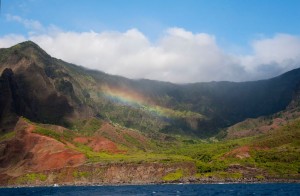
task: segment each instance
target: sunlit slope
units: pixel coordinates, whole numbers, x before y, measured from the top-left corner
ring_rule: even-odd
[[[201,140],[182,136],[172,137],[162,134],[155,141],[139,131],[125,128],[94,119],[87,123],[85,127],[81,127],[82,131],[74,131],[55,125],[33,123],[26,119],[20,118],[14,130],[0,136],[1,151],[0,162],[0,185],[7,185],[35,184],[44,185],[58,183],[86,183],[147,182],[196,182],[249,181],[300,180],[299,172],[300,164],[300,119],[289,124],[262,135],[240,139],[219,141],[213,140]],[[118,178],[122,181],[113,181]],[[154,172],[153,168],[159,169]],[[128,174],[127,170],[133,172]]]

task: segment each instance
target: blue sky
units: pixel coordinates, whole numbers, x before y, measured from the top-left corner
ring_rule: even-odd
[[[294,0],[221,0],[118,0],[16,0],[2,0],[2,6],[1,27],[0,34],[3,35],[9,33],[19,33],[26,34],[27,29],[18,24],[10,23],[5,20],[5,14],[17,15],[23,18],[37,20],[46,26],[53,24],[65,30],[84,31],[92,30],[97,31],[109,30],[122,31],[132,28],[137,28],[151,38],[157,38],[164,29],[170,27],[180,27],[193,32],[203,32],[216,35],[220,39],[226,42],[240,44],[245,44],[254,37],[259,36],[271,36],[277,33],[300,34],[300,0]]]
[[[267,63],[267,67],[262,68],[257,65],[250,68],[249,55],[254,55],[264,49],[266,53],[257,55],[266,56],[268,40],[274,41],[268,46],[271,47],[279,43],[288,46],[290,42],[298,41],[300,33],[300,0],[147,0],[25,0],[2,0],[0,24],[0,38],[2,38],[2,47],[7,47],[14,41],[32,39],[42,46],[48,52],[52,55],[57,55],[46,48],[54,48],[41,39],[42,35],[47,36],[55,43],[55,39],[61,37],[64,33],[69,32],[75,33],[73,42],[79,42],[77,38],[87,37],[84,33],[94,32],[99,35],[99,40],[107,40],[103,33],[118,32],[119,38],[125,35],[127,31],[136,30],[132,36],[144,36],[149,45],[147,49],[143,46],[143,50],[147,50],[151,47],[158,50],[166,50],[165,40],[184,35],[178,31],[171,31],[175,29],[190,33],[193,37],[189,37],[190,45],[205,38],[195,38],[199,35],[208,35],[213,52],[221,50],[220,54],[234,58],[238,58],[242,55],[244,59],[240,62],[231,59],[229,64],[247,64],[237,68],[238,74],[245,71],[245,75],[237,80],[255,79],[269,77],[298,66],[296,59],[299,53],[279,59],[285,61],[292,59],[292,66],[281,65],[278,59],[266,61],[266,59],[260,60],[252,60],[254,64]],[[146,77],[152,79],[170,80],[177,82],[189,82],[210,80],[210,74],[214,73],[214,68],[203,75],[202,79],[195,76],[193,80],[184,79],[176,81],[176,74],[168,78],[171,72],[166,69],[172,65],[164,65],[164,69],[156,71],[164,71],[164,75],[155,77],[155,69],[151,75],[146,75],[141,71],[134,74],[122,74],[131,78]],[[126,66],[110,60],[104,62],[95,60],[94,64],[73,58],[66,54],[59,57],[78,64],[86,63],[88,68],[99,69],[115,74],[123,73],[121,69],[117,71],[118,67],[109,70],[103,64],[114,63],[128,68],[129,63],[141,63],[141,60],[128,60]],[[211,80],[229,80],[235,78],[234,74],[225,73],[224,77],[211,77]],[[201,68],[194,68],[199,64],[212,62],[195,62],[187,58],[187,62],[191,61],[194,69],[200,72],[206,72]],[[171,52],[160,54],[160,58],[166,58]],[[178,47],[183,45],[176,39]],[[112,37],[111,44],[121,44],[114,42]],[[292,46],[291,50],[296,48],[299,46]],[[260,70],[268,70],[265,74]],[[98,66],[96,64],[102,64],[103,68]],[[99,48],[94,49],[100,53]],[[152,67],[159,66],[154,63]],[[201,48],[195,47],[201,52]],[[174,68],[180,70],[180,66]],[[10,41],[6,40],[9,35]],[[203,46],[202,41],[198,43]],[[203,76],[209,74],[208,78]],[[153,55],[148,52],[148,56]],[[268,58],[273,55],[268,54]],[[273,68],[271,64],[276,64]]]

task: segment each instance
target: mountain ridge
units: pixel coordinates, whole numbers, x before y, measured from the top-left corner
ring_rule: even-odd
[[[185,84],[177,84],[143,79],[133,80],[120,76],[113,76],[100,71],[96,71],[62,61],[51,57],[35,43],[27,41],[7,49],[2,49],[0,57],[0,71],[10,67],[18,79],[20,84],[32,85],[30,74],[35,73],[35,81],[44,81],[44,86],[33,86],[28,88],[45,89],[42,94],[54,94],[57,98],[52,100],[66,99],[65,104],[71,107],[68,115],[62,115],[63,122],[58,123],[62,125],[72,126],[74,119],[97,117],[115,122],[127,127],[141,129],[152,132],[157,131],[168,133],[176,133],[202,136],[211,136],[218,133],[222,129],[248,118],[253,118],[278,112],[284,109],[292,99],[292,95],[299,85],[300,69],[296,69],[271,79],[245,82],[212,82]],[[203,118],[191,118],[184,114],[189,111]],[[138,124],[140,116],[151,126]],[[155,110],[161,110],[162,114],[154,114]],[[47,123],[57,123],[56,120],[48,120]],[[37,117],[24,116],[37,121]],[[132,118],[128,117],[129,113],[134,114]],[[153,108],[149,113],[146,108]],[[120,110],[119,114],[111,111]],[[41,119],[48,119],[42,115]],[[127,99],[126,103],[121,99]]]
[[[299,146],[300,130],[300,68],[277,77],[265,80],[239,83],[229,82],[216,82],[185,84],[179,85],[165,82],[146,80],[133,80],[118,76],[113,76],[100,71],[94,71],[51,57],[37,45],[31,42],[25,42],[7,49],[0,49],[0,186],[22,186],[63,184],[67,185],[82,184],[161,183],[177,182],[183,183],[250,182],[299,182],[300,154]]]

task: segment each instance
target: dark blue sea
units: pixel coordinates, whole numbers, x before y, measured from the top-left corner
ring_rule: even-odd
[[[206,196],[213,195],[242,195],[240,196],[249,195],[300,195],[300,184],[294,183],[284,183],[280,184],[278,183],[274,184],[270,183],[268,184],[185,184],[153,185],[135,185],[113,186],[73,186],[51,187],[18,188],[0,188],[0,195],[10,196],[11,195],[26,195],[30,196],[41,195],[62,195],[87,196],[102,195],[100,196],[111,195],[123,196],[130,195],[151,195],[155,196],[161,195],[165,196],[166,195],[202,195]]]

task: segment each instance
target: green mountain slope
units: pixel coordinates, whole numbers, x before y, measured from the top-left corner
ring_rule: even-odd
[[[176,84],[147,80],[133,80],[118,76],[114,76],[98,71],[89,70],[51,57],[33,42],[25,42],[7,49],[0,49],[0,185],[50,185],[56,183],[62,184],[119,183],[199,182],[254,181],[299,181],[300,133],[299,109],[300,69],[293,70],[275,78],[260,81],[236,83],[232,82],[213,82],[189,84]],[[194,136],[209,137],[205,139]]]
[[[263,116],[256,118],[249,118],[245,120],[227,128],[226,131],[226,138],[229,139],[239,138],[258,135],[260,134],[267,133],[273,130],[288,124],[300,118],[300,88],[299,88],[294,91],[294,94],[292,100],[287,107],[283,110],[279,112],[269,115]]]
[[[2,92],[3,102],[12,102],[12,107],[3,109],[11,112],[3,112],[1,119],[2,127],[8,122],[14,120],[2,120],[14,118],[14,114],[28,118],[33,121],[63,125],[75,130],[83,126],[84,120],[93,117],[106,120],[126,127],[138,129],[149,134],[156,132],[202,136],[213,136],[224,128],[248,118],[254,118],[264,115],[269,115],[285,109],[292,99],[295,90],[299,87],[300,75],[300,68],[272,79],[259,81],[238,83],[230,82],[216,82],[185,84],[176,84],[147,80],[132,80],[118,76],[109,75],[102,72],[89,70],[51,57],[35,44],[31,42],[24,42],[13,47],[0,50],[0,71],[3,72],[1,79],[1,88],[6,89],[1,91],[9,93],[11,98]]]

